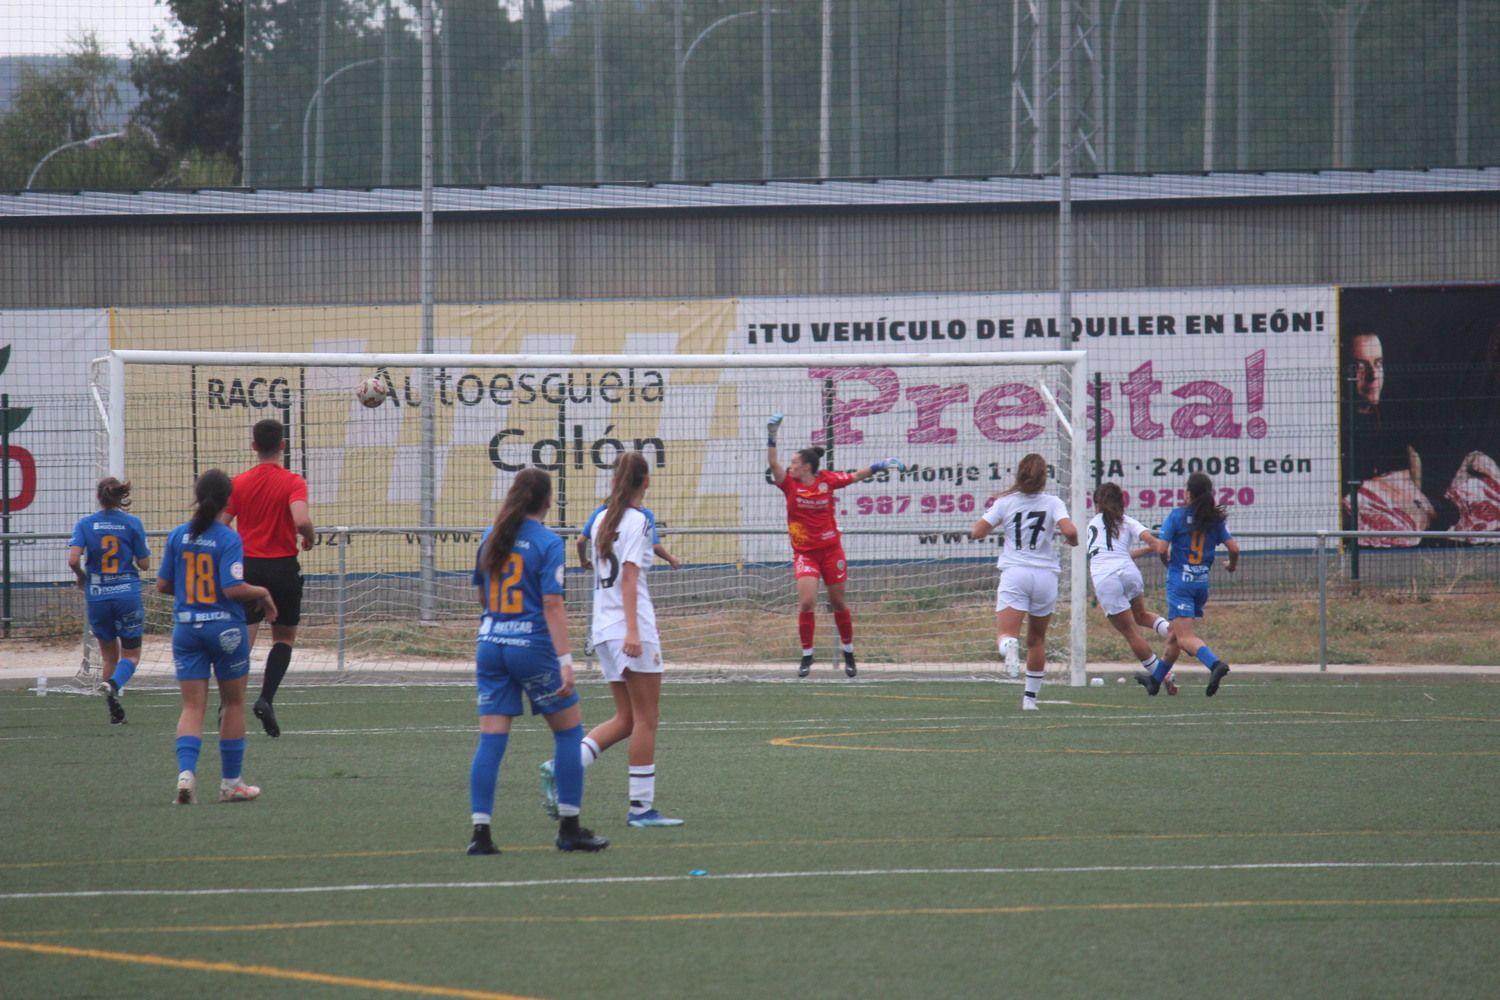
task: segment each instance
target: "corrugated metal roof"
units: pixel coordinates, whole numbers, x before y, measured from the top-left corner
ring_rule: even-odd
[[[435,212],[525,213],[768,208],[1011,205],[1056,203],[1060,183],[1057,177],[998,177],[977,179],[786,181],[755,183],[554,185],[527,187],[437,188],[433,192]],[[1500,167],[1457,169],[1082,176],[1072,180],[1074,202],[1158,201],[1492,193],[1500,191]],[[171,216],[416,214],[421,211],[420,192],[414,189],[214,190],[191,191],[83,192],[29,191],[0,195],[0,219],[136,216]]]

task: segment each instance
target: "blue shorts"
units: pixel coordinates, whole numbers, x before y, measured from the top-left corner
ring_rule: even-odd
[[[223,621],[213,621],[198,623],[179,623],[174,626],[172,637],[172,648],[176,677],[179,682],[190,680],[208,680],[211,671],[220,682],[247,676],[250,668],[249,656],[250,647],[247,629],[243,622]]]
[[[476,655],[476,679],[478,691],[478,714],[514,716],[522,714],[521,692],[525,692],[534,715],[550,715],[579,703],[576,690],[563,699],[557,693],[563,682],[557,656],[550,647],[543,649],[480,641]]]
[[[1208,581],[1190,582],[1168,578],[1166,589],[1167,618],[1201,618],[1209,595],[1209,586]]]
[[[87,602],[88,623],[95,638],[102,641],[142,639],[144,632],[144,612],[140,595],[136,593]]]

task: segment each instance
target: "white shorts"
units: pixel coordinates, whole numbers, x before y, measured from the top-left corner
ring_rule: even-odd
[[[1130,609],[1132,600],[1144,596],[1144,585],[1142,575],[1135,565],[1125,565],[1093,577],[1093,583],[1096,599],[1108,617]]]
[[[997,593],[996,612],[1009,608],[1018,610],[1035,617],[1049,617],[1055,610],[1058,591],[1058,572],[1053,570],[1022,566],[1014,566],[1002,570]]]
[[[597,642],[594,648],[597,655],[604,678],[610,683],[623,681],[625,669],[640,673],[663,673],[663,664],[659,644],[642,641],[642,654],[638,657],[627,657],[623,651],[624,639],[614,639]]]

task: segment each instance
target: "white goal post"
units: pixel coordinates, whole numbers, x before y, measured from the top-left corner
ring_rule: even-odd
[[[288,465],[307,477],[321,545],[302,557],[309,590],[295,671],[378,678],[390,661],[428,665],[446,628],[461,637],[450,648],[472,652],[472,598],[465,568],[513,473],[528,465],[552,470],[557,492],[549,525],[571,535],[608,492],[608,467],[621,449],[641,450],[653,464],[648,498],[669,544],[688,564],[677,574],[658,564],[651,577],[668,660],[716,676],[779,674],[795,661],[796,617],[782,496],[765,482],[765,422],[772,411],[787,414],[779,445],[783,464],[800,446],[826,446],[825,468],[855,469],[894,455],[914,468],[880,475],[842,491],[840,521],[851,566],[849,594],[863,676],[995,676],[993,535],[984,548],[966,538],[988,499],[1011,483],[1016,462],[1029,451],[1044,454],[1056,474],[1048,487],[1062,496],[1080,530],[1087,519],[1087,366],[1083,351],[999,351],[982,353],[548,354],[286,353],[119,350],[96,362],[92,388],[101,403],[101,472],[135,480],[136,511],[155,532],[186,520],[194,476],[216,465],[233,474],[251,464],[250,425],[268,415],[288,425]],[[1087,579],[1084,548],[1066,546],[1058,618],[1049,635],[1049,669],[1075,686],[1085,684]],[[374,409],[359,405],[353,389],[371,373],[388,384],[391,397]],[[569,604],[578,644],[586,631],[587,591]],[[819,606],[820,650],[832,632],[832,618]],[[164,637],[147,637],[168,664]],[[461,654],[448,665],[466,671]]]

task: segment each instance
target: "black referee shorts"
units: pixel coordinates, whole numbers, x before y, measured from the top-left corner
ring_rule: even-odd
[[[274,625],[296,626],[300,622],[303,588],[303,581],[297,556],[273,558],[244,558],[244,582],[267,588],[277,606],[278,616]],[[247,624],[258,624],[265,620],[259,602],[245,602]]]

